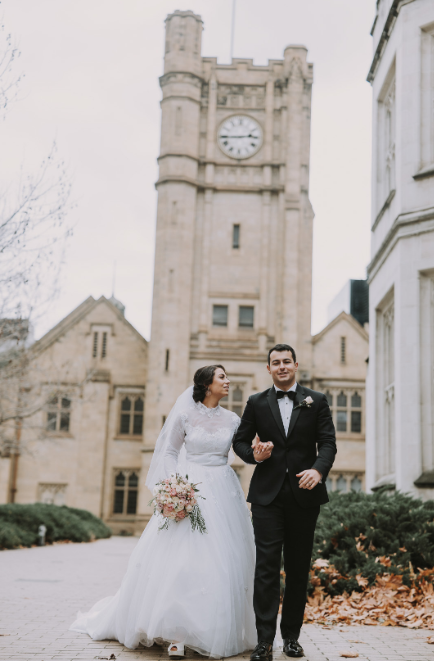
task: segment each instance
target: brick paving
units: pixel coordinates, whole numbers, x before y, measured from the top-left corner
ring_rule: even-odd
[[[25,661],[60,659],[64,661],[109,659],[112,654],[117,660],[163,661],[168,658],[165,649],[157,646],[130,650],[114,641],[92,641],[88,636],[67,630],[78,610],[86,610],[98,599],[116,592],[126,567],[129,556],[137,540],[133,538],[114,537],[89,544],[63,544],[47,547],[0,552],[0,660]],[[308,624],[303,629],[301,640],[308,661],[339,661],[341,651],[356,651],[362,661],[434,661],[434,645],[427,644],[428,631],[374,626],[336,626],[330,629]],[[189,651],[186,657],[199,660],[201,656]],[[287,658],[280,653],[274,653],[274,660],[279,661]],[[247,653],[236,658],[240,661],[250,657]]]

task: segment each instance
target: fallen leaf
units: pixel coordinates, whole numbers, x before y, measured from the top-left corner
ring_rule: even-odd
[[[427,643],[430,644],[434,644],[434,638],[432,637],[428,637],[426,640]]]
[[[358,643],[365,644],[365,641],[357,640],[359,639],[348,639],[348,642],[353,643]]]
[[[357,652],[353,651],[342,651],[341,653],[340,651],[340,656],[346,658],[355,658],[359,657],[359,654]]]

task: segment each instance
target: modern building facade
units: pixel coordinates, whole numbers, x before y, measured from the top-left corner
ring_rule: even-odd
[[[367,389],[367,487],[372,490],[383,485],[428,497],[434,497],[434,129],[434,3],[430,0],[377,0],[377,12],[372,30],[374,55],[368,77],[373,89],[372,231],[371,261],[368,268],[370,304],[370,344]]]

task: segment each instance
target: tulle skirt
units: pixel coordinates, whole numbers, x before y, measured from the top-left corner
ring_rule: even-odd
[[[173,641],[180,642],[203,655],[217,658],[235,655],[255,647],[257,640],[253,607],[253,585],[255,558],[254,536],[250,516],[238,478],[230,466],[204,466],[190,462],[186,466],[189,480],[200,483],[199,492],[206,500],[198,500],[207,528],[207,534],[193,532],[189,521],[171,522],[168,530],[158,530],[161,521],[153,515],[131,556],[126,574],[117,595],[98,601],[88,613],[80,613],[70,629],[89,634],[94,640],[115,639],[129,648],[135,648],[140,644],[150,647],[154,642]]]

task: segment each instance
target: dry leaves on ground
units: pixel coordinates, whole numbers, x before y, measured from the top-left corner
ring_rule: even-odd
[[[332,597],[326,594],[316,571],[326,572],[331,582],[342,576],[331,566],[325,566],[326,561],[322,560],[320,567],[314,567],[311,573],[311,582],[315,586],[313,594],[308,599],[305,614],[305,622],[327,625],[334,624],[355,624],[393,626],[401,626],[413,629],[427,629],[434,630],[434,569],[423,570],[414,575],[412,588],[402,584],[402,576],[393,574],[378,575],[375,584],[368,586],[368,580],[361,576],[356,577],[361,590]]]
[[[341,653],[340,651],[340,656],[346,658],[356,658],[360,655],[357,652],[353,651],[342,651]]]

